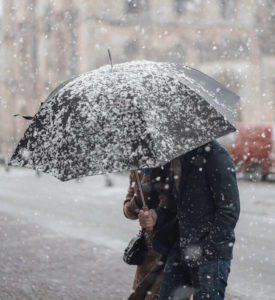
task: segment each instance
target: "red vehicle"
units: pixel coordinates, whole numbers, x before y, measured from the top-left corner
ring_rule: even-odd
[[[267,124],[255,124],[239,123],[237,127],[237,133],[232,133],[218,140],[225,147],[232,156],[238,172],[249,173],[251,179],[256,181],[259,180],[265,180],[269,174],[275,174],[275,123]]]

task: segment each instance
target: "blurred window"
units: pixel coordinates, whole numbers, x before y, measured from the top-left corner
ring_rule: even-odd
[[[125,55],[129,58],[133,58],[138,54],[139,50],[139,44],[137,40],[129,40],[126,44],[124,48]]]
[[[187,12],[187,5],[190,0],[174,0],[174,6],[175,12],[176,12],[178,16],[185,15]]]
[[[269,14],[268,18],[269,22],[269,25],[274,31],[275,27],[275,7],[274,0],[268,0],[267,3],[267,7]]]
[[[221,14],[224,19],[228,19],[234,16],[234,10],[235,6],[234,4],[234,0],[220,0],[221,12]]]
[[[126,0],[126,9],[127,13],[138,13],[140,11],[141,1],[139,0]]]

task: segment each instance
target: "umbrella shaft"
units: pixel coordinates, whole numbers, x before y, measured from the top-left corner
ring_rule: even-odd
[[[135,170],[136,179],[138,184],[138,189],[139,187],[142,203],[143,203],[143,207],[146,207],[146,205],[143,192],[140,180],[139,175],[137,170]]]

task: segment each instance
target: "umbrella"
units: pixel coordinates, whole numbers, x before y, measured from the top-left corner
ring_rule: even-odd
[[[55,89],[41,105],[39,110],[32,120],[23,137],[20,141],[10,161],[10,165],[27,167],[48,173],[63,181],[84,176],[160,166],[178,156],[235,130],[235,126],[239,97],[213,79],[194,69],[180,64],[143,61],[136,61],[111,66],[107,65],[95,70],[81,75],[65,82]]]

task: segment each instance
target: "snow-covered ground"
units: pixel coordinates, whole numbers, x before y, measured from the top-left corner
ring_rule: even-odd
[[[114,187],[105,187],[105,176],[87,177],[80,181],[60,182],[56,179],[46,175],[36,176],[33,171],[22,169],[11,169],[9,173],[0,167],[0,300],[16,299],[20,300],[29,299],[125,299],[130,291],[134,268],[126,265],[121,258],[123,250],[130,239],[138,230],[138,223],[125,219],[122,212],[122,204],[128,187],[128,177],[121,175],[111,175]],[[237,239],[228,290],[233,299],[274,299],[275,289],[275,182],[265,183],[252,183],[242,180],[239,184],[241,196],[242,212],[237,228]]]

